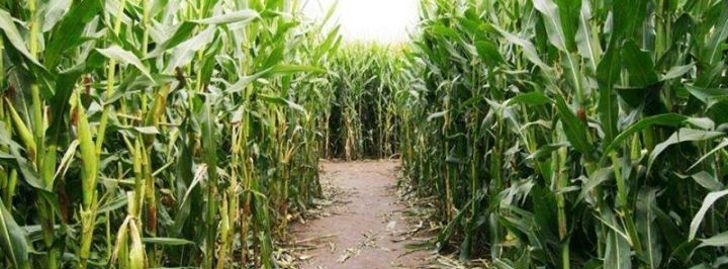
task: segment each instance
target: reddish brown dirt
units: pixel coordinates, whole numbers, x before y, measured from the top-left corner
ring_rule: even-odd
[[[429,254],[424,251],[412,251],[405,246],[413,242],[401,236],[412,228],[402,213],[406,208],[398,200],[396,190],[396,170],[399,165],[397,161],[365,161],[361,162],[324,162],[322,183],[334,187],[333,204],[325,209],[326,214],[318,219],[292,226],[299,245],[308,245],[312,248],[300,254],[306,261],[301,265],[301,269],[337,269],[341,268],[354,269],[419,268],[426,268],[424,260]]]

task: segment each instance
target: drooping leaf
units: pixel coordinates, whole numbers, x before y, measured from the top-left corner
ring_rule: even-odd
[[[195,21],[196,23],[203,24],[224,24],[242,22],[247,23],[261,17],[255,10],[246,9],[245,9],[221,15],[219,15],[204,19]]]
[[[707,212],[710,207],[718,200],[724,196],[728,194],[728,190],[724,190],[722,191],[712,192],[707,195],[704,199],[702,204],[699,210],[693,218],[691,222],[688,236],[688,240],[691,241],[694,239]]]
[[[138,69],[141,73],[151,80],[154,80],[151,75],[148,69],[141,61],[138,57],[131,52],[127,51],[117,45],[113,45],[105,49],[95,49],[100,53],[106,57],[117,61],[124,64],[129,64],[133,66]]]
[[[2,30],[6,37],[9,41],[13,48],[19,52],[28,60],[35,65],[42,68],[42,65],[38,61],[36,57],[32,55],[26,46],[23,38],[14,23],[12,19],[13,17],[6,11],[0,8],[0,30]]]
[[[648,127],[657,125],[666,126],[671,126],[675,127],[681,125],[683,121],[688,118],[684,116],[679,114],[672,113],[667,114],[662,114],[644,118],[628,127],[615,138],[613,142],[606,147],[604,154],[606,156],[613,150],[622,145],[626,141],[633,135],[638,132],[639,132]]]
[[[259,95],[260,99],[273,104],[279,105],[283,105],[287,106],[295,111],[305,114],[306,112],[305,108],[302,106],[284,98],[280,96],[264,95]]]
[[[664,81],[671,80],[679,78],[683,76],[690,71],[695,67],[694,63],[690,63],[690,64],[678,66],[674,66],[664,75],[659,80]]]
[[[148,54],[147,58],[153,58],[158,56],[170,49],[171,49],[184,42],[189,38],[197,27],[198,24],[190,22],[184,22],[178,26],[173,34],[151,52]]]
[[[724,185],[707,172],[705,171],[701,171],[691,176],[696,182],[707,189],[711,191],[719,191],[723,189],[724,189]]]
[[[493,25],[493,26],[508,42],[516,45],[520,47],[527,58],[533,63],[541,68],[545,70],[549,70],[550,68],[540,57],[535,48],[533,44],[529,41],[506,31],[501,28],[497,26]]]
[[[170,74],[177,68],[189,64],[193,59],[198,51],[206,47],[209,43],[213,41],[216,28],[211,26],[192,37],[188,39],[176,46],[172,49],[171,57],[167,66],[165,67],[164,72]]]
[[[682,128],[670,136],[667,140],[655,146],[654,150],[650,154],[648,162],[648,171],[651,167],[657,157],[666,149],[670,146],[673,145],[684,142],[695,141],[701,141],[710,140],[721,137],[725,136],[725,133],[712,131],[697,130],[693,129]]]
[[[711,237],[704,239],[700,239],[701,243],[699,244],[697,248],[706,247],[706,246],[717,247],[724,247],[728,246],[728,231],[727,231]]]
[[[710,156],[714,154],[718,151],[728,146],[728,139],[723,139],[720,144],[719,144],[711,150],[705,154],[697,161],[690,167],[689,166],[688,170],[692,170],[694,168]]]

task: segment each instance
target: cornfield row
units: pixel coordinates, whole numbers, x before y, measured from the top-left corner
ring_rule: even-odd
[[[323,150],[328,158],[342,158],[346,160],[352,160],[366,158],[387,158],[394,155],[397,147],[397,128],[395,94],[403,90],[408,86],[406,77],[400,75],[406,69],[404,56],[406,48],[400,45],[392,45],[388,46],[366,43],[347,44],[347,45],[337,50],[328,63],[330,88],[327,92],[331,95],[331,105],[325,118],[321,119],[325,140]]]
[[[476,256],[490,257],[495,268],[723,268],[728,260],[728,204],[726,187],[728,102],[728,1],[614,0],[610,1],[570,0],[449,1],[422,1],[421,33],[415,40],[411,65],[415,73],[412,91],[398,103],[402,125],[399,137],[406,172],[423,195],[435,195],[440,215],[446,225],[438,237],[438,248],[448,250],[453,243],[459,244],[459,255],[465,259]]]
[[[324,22],[308,22],[299,15],[300,5],[296,0],[210,0],[188,1],[138,0],[0,1],[0,86],[2,90],[0,120],[0,267],[21,269],[40,268],[274,268],[274,241],[285,233],[288,220],[297,218],[320,192],[318,181],[318,163],[321,152],[318,121],[327,110],[321,91],[326,85],[326,71],[320,68],[340,42],[336,31],[321,34]]]

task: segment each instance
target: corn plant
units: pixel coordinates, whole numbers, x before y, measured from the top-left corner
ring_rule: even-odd
[[[382,158],[388,158],[395,154],[397,121],[395,111],[394,93],[405,87],[405,79],[399,74],[404,68],[403,58],[406,47],[394,44],[386,46],[372,43],[355,43],[344,45],[332,58],[329,64],[330,80],[329,78],[332,104],[329,109],[330,113],[323,121],[322,125],[326,126],[325,131],[327,156],[341,158],[348,160],[359,159],[367,157]]]
[[[321,32],[323,22],[304,21],[298,1],[276,0],[210,0],[188,1],[126,0],[34,1],[0,2],[0,86],[3,90],[0,108],[0,201],[0,268],[138,268],[185,267],[221,268],[240,267],[274,268],[276,263],[273,251],[291,216],[303,214],[316,196],[321,196],[318,181],[318,160],[321,155],[316,118],[327,110],[319,105],[323,97],[315,91],[328,84],[323,67],[337,46],[338,31]]]
[[[720,268],[725,261],[725,193],[725,114],[723,110],[726,84],[726,42],[728,38],[728,1],[555,1],[551,0],[505,1],[425,1],[421,4],[421,32],[415,38],[408,73],[412,86],[397,93],[400,146],[406,173],[422,195],[435,195],[443,227],[436,241],[440,250],[447,251],[453,243],[459,243],[459,257],[489,256],[497,268],[689,268]]]

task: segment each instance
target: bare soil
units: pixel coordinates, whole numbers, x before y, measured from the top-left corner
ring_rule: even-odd
[[[425,259],[431,255],[427,251],[410,249],[407,245],[417,243],[408,235],[414,229],[403,213],[408,208],[398,199],[396,187],[396,174],[400,163],[393,161],[327,162],[323,162],[322,184],[324,184],[328,200],[322,203],[326,204],[325,208],[320,214],[320,218],[300,224],[293,225],[292,229],[299,249],[304,249],[300,256],[303,261],[301,269],[336,269],[340,268],[361,269],[409,268],[427,268]]]

